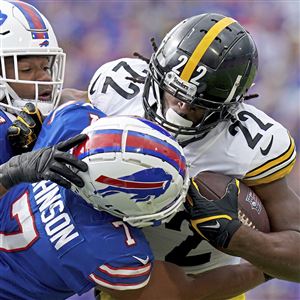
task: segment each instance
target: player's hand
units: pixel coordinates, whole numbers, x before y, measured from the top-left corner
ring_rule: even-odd
[[[8,129],[7,135],[11,145],[15,152],[18,154],[26,152],[31,151],[41,129],[43,119],[41,114],[38,108],[34,104],[29,102],[30,103],[26,103],[22,110],[17,117],[17,118],[13,123]]]
[[[238,218],[238,195],[239,189],[238,185],[239,183],[236,179],[231,180],[227,186],[226,192],[222,199],[218,200],[209,200],[202,196],[198,190],[197,186],[192,179],[191,181],[185,206],[190,216],[190,221],[193,228],[204,238],[217,248],[227,248],[230,241],[233,235],[236,231],[242,225]]]
[[[82,171],[87,171],[88,167],[86,163],[79,160],[67,151],[84,141],[88,136],[84,134],[79,134],[79,135],[59,143],[55,146],[43,148],[39,150],[26,153],[13,157],[6,163],[0,166],[0,182],[7,190],[18,183],[25,182],[36,182],[44,180],[50,180],[58,184],[67,188],[70,188],[72,183],[79,187],[83,187],[85,182],[76,174],[77,170]],[[74,171],[69,168],[68,165],[73,166]]]

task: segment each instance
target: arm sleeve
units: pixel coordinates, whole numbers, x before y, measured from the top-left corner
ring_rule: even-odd
[[[271,135],[268,141],[269,144],[272,143],[274,138],[272,150],[266,159],[263,160],[262,157],[261,150],[254,159],[253,165],[257,165],[258,166],[247,172],[243,180],[248,186],[260,185],[261,184],[266,184],[284,177],[290,173],[295,163],[296,159],[296,149],[294,140],[286,129],[280,126],[273,135]]]

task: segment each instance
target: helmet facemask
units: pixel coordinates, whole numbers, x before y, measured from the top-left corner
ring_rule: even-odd
[[[51,77],[51,81],[38,81],[24,80],[20,79],[19,74],[18,61],[26,56],[22,54],[10,53],[6,53],[5,55],[1,55],[0,90],[0,105],[7,108],[15,113],[20,110],[27,102],[31,102],[38,107],[41,112],[44,116],[48,115],[51,111],[57,107],[59,102],[62,90],[65,68],[65,54],[61,52],[56,52],[46,57],[49,59],[49,72]],[[15,84],[34,85],[35,92],[32,98],[27,97],[25,98],[20,96],[11,86],[11,84]],[[6,65],[7,58],[11,58],[13,63],[14,77],[8,77],[6,72],[7,68],[7,63]],[[46,88],[52,90],[51,95],[51,100],[47,101],[42,101],[39,96]],[[36,53],[32,53],[27,57],[44,57],[46,54]]]

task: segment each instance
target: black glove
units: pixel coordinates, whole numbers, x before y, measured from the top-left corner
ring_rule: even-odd
[[[11,145],[16,154],[20,154],[26,152],[31,151],[41,129],[42,123],[43,121],[42,116],[38,108],[34,104],[29,102],[30,103],[26,103],[22,110],[17,117],[17,118],[13,123],[8,129],[7,135]]]
[[[50,180],[58,184],[67,188],[71,188],[71,182],[79,187],[83,187],[85,182],[73,171],[65,165],[69,165],[81,171],[87,171],[88,167],[86,163],[77,159],[67,151],[84,141],[88,136],[84,134],[80,134],[67,140],[59,143],[55,146],[43,148],[39,150],[26,153],[13,157],[6,163],[0,166],[0,182],[7,190],[13,186],[22,182],[36,182],[44,180]]]
[[[190,221],[192,226],[198,233],[215,247],[220,248],[227,248],[230,241],[233,235],[242,224],[238,218],[238,199],[239,183],[236,179],[231,180],[227,186],[226,192],[222,199],[218,200],[209,200],[202,196],[198,190],[198,188],[192,178],[185,206],[190,216]]]

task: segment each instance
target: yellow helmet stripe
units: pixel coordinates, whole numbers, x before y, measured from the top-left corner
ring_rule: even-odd
[[[237,21],[231,18],[227,17],[226,17],[222,19],[209,29],[209,30],[199,43],[195,49],[191,56],[187,62],[180,76],[181,80],[189,81],[191,77],[194,70],[209,47],[211,44],[221,31],[229,25]]]

